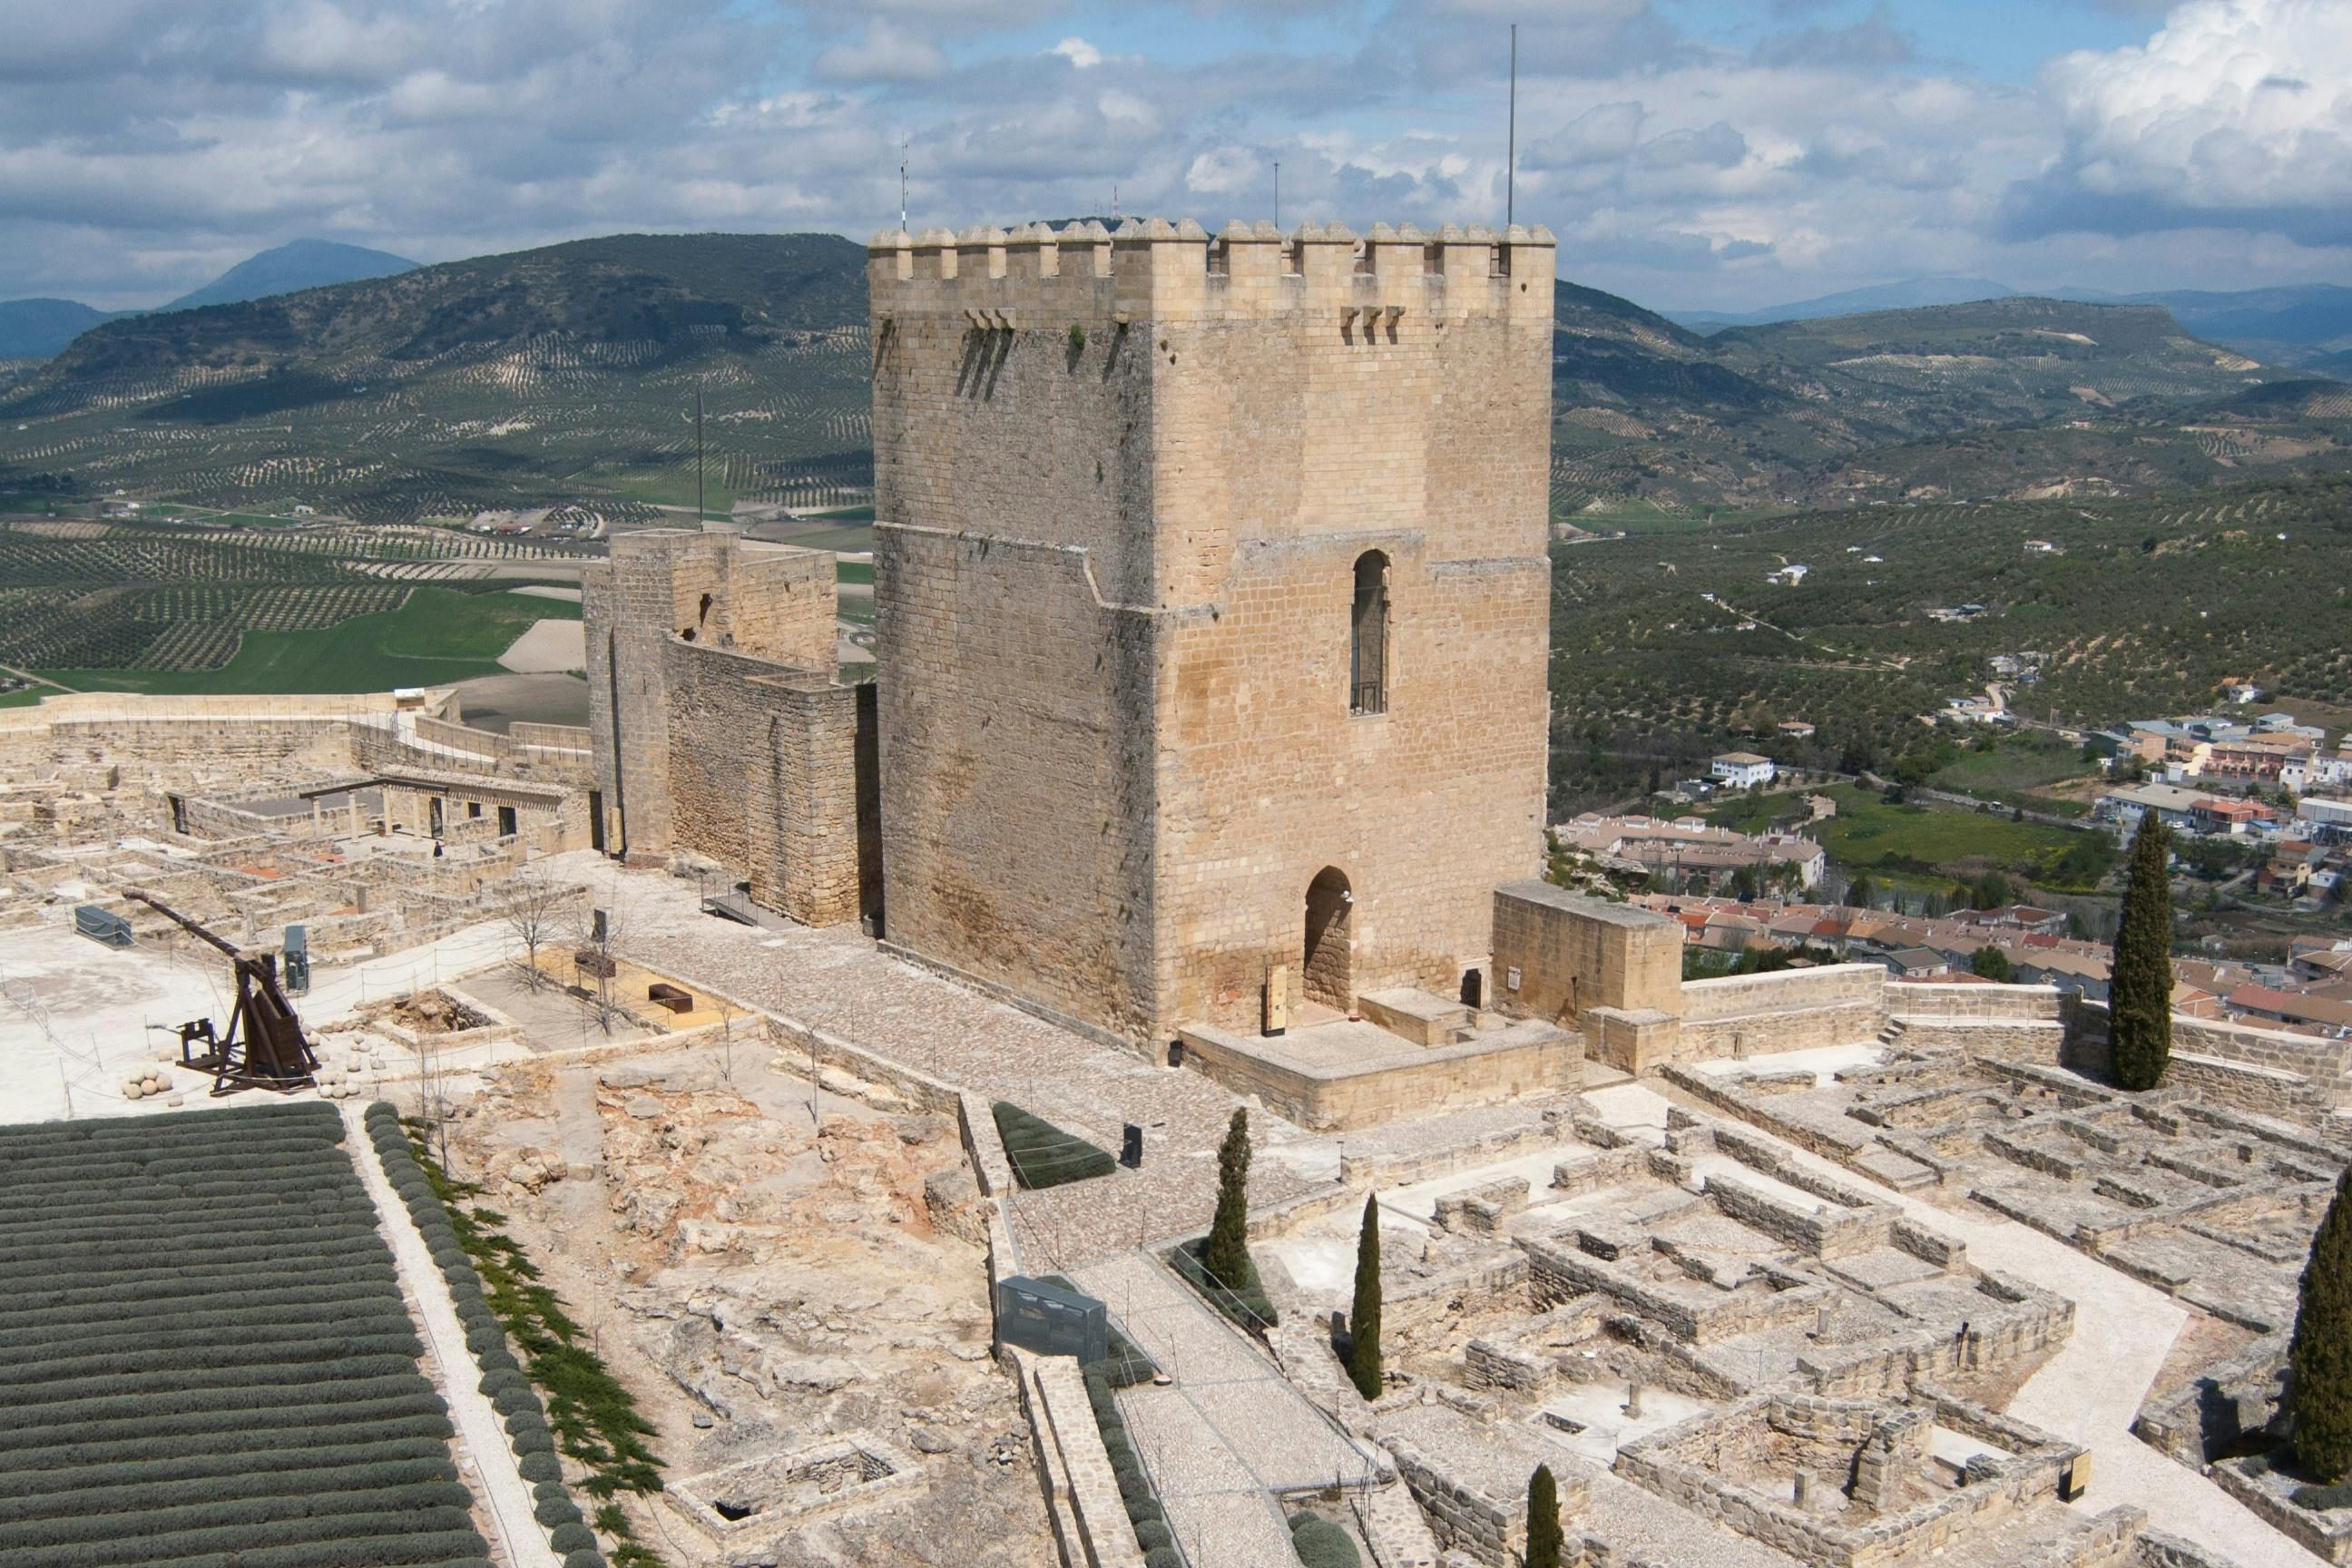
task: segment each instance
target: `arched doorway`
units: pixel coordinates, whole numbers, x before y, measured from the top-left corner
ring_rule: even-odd
[[[1327,868],[1314,878],[1307,892],[1304,952],[1301,973],[1305,999],[1346,1012],[1353,1006],[1351,938],[1352,891],[1347,876],[1336,868]]]

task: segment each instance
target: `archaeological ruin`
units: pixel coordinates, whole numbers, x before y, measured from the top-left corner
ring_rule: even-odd
[[[2182,1016],[2158,1089],[2116,1086],[2104,1006],[2046,986],[1901,978],[1866,963],[1685,981],[1681,921],[1543,880],[1553,241],[1543,229],[1199,226],[1155,220],[883,234],[867,249],[877,492],[872,672],[844,632],[835,555],[709,528],[624,530],[583,576],[588,724],[488,726],[445,688],[345,698],[59,697],[0,711],[0,1092],[19,1128],[0,1126],[0,1177],[99,1161],[182,1194],[267,1185],[130,1152],[131,1119],[254,1104],[189,1066],[184,1026],[226,1016],[228,959],[149,900],[283,975],[317,1074],[292,1086],[303,1170],[347,1152],[333,1216],[372,1302],[443,1558],[466,1567],[1515,1568],[1529,1551],[1531,1478],[1548,1469],[1574,1568],[2290,1568],[2352,1561],[2352,1498],[2296,1470],[2285,1348],[2309,1241],[2352,1154],[2352,1040]],[[57,1300],[0,1301],[12,1324],[89,1312],[99,1355],[216,1354],[161,1308],[60,1286]],[[0,1487],[0,1567],[36,1564],[57,1522]],[[1222,1190],[1248,1267],[1219,1279],[1199,1260]],[[182,1506],[230,1509],[209,1471],[151,1479]],[[349,1561],[279,1518],[289,1565]],[[37,1251],[68,1222],[0,1202]],[[272,1193],[232,1223],[265,1232],[299,1196]],[[30,1383],[75,1352],[37,1347],[10,1364]],[[0,1474],[50,1466],[0,1442]]]

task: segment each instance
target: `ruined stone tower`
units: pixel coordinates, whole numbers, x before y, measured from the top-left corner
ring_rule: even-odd
[[[879,894],[878,826],[875,821],[873,688],[838,685],[835,563],[830,552],[772,547],[755,553],[730,535],[656,528],[615,536],[609,559],[583,572],[592,738],[598,779],[592,799],[598,848],[653,865],[681,850],[709,857],[746,879],[752,900],[812,925],[848,922],[871,912]]]
[[[1443,232],[1229,226],[1222,237],[1157,222],[878,237],[869,248],[877,519],[877,591],[886,923],[892,942],[1122,1039],[1164,1043],[1184,1023],[1255,1027],[1270,971],[1286,972],[1291,998],[1345,1007],[1361,992],[1410,984],[1451,995],[1488,959],[1493,889],[1538,868],[1546,780],[1549,433],[1554,244],[1544,230]]]

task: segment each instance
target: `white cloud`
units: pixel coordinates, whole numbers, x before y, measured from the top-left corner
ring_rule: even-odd
[[[1082,37],[1073,36],[1063,39],[1049,52],[1066,59],[1077,69],[1089,69],[1101,64],[1104,58],[1099,50]]]
[[[946,58],[935,43],[877,16],[869,21],[865,37],[856,44],[836,46],[820,54],[815,66],[820,74],[835,79],[854,82],[886,82],[929,79],[944,74],[948,68]]]
[[[2020,192],[2015,219],[2024,227],[2063,228],[2070,216],[2085,226],[2124,230],[2205,220],[2259,227],[2266,212],[2284,229],[2352,230],[2352,24],[2344,0],[2194,0],[2175,9],[2147,46],[2064,56],[2049,66],[2045,79],[2065,121],[2063,151],[2046,173]]]
[[[1187,169],[1184,184],[1187,190],[1202,195],[1252,191],[1270,178],[1267,161],[1250,149],[1231,144],[1216,147],[1196,156]]]

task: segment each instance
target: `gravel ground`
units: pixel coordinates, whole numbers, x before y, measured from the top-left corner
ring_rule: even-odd
[[[758,930],[701,914],[693,882],[654,870],[626,871],[589,852],[551,861],[550,874],[586,883],[614,919],[614,946],[624,956],[689,985],[835,1035],[871,1053],[989,1098],[1009,1100],[1113,1152],[1128,1122],[1145,1128],[1144,1168],[1055,1189],[1018,1194],[1011,1206],[1017,1245],[1028,1268],[1064,1270],[1156,1240],[1202,1232],[1214,1206],[1216,1148],[1238,1099],[1200,1074],[1158,1067],[975,994],[884,953],[854,928]],[[1254,1161],[1251,1200],[1260,1205],[1314,1189],[1337,1173],[1337,1141],[1310,1134],[1262,1110],[1251,1111],[1255,1139],[1281,1155]]]
[[[446,1283],[400,1195],[391,1187],[362,1122],[364,1102],[352,1100],[342,1103],[346,1144],[378,1216],[436,1371],[436,1378],[470,1461],[470,1480],[511,1568],[561,1568],[561,1560],[535,1521],[531,1489],[520,1475],[499,1414],[478,1388],[479,1375]]]

